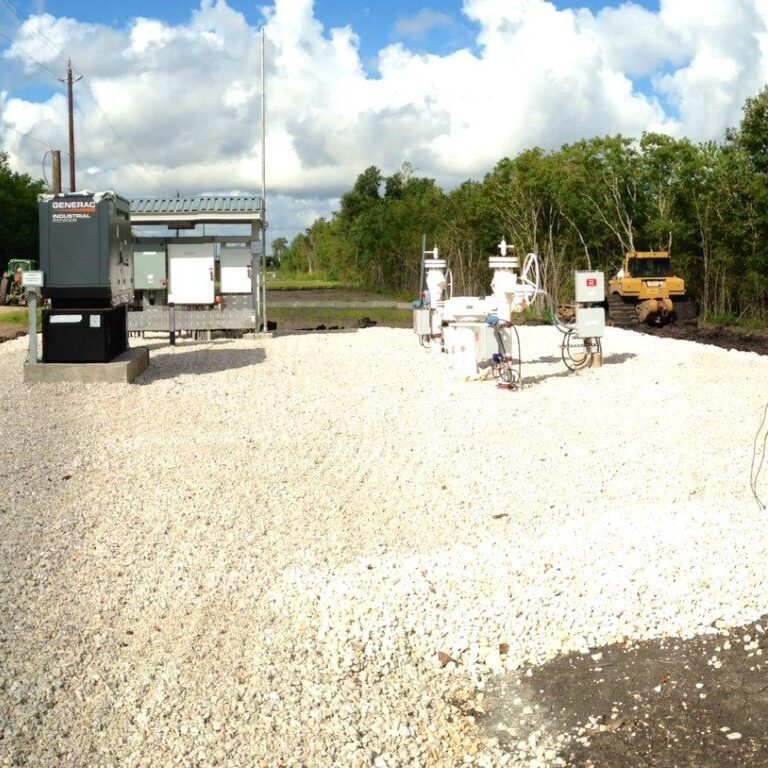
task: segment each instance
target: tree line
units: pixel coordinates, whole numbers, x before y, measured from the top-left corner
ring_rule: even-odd
[[[38,260],[38,208],[37,197],[44,189],[44,182],[34,180],[28,175],[15,172],[10,167],[7,153],[0,150],[0,274],[4,271],[9,260],[14,258]]]
[[[637,139],[619,136],[589,138],[549,152],[537,147],[500,161],[482,181],[467,181],[447,193],[433,179],[419,177],[408,163],[386,178],[376,166],[362,172],[330,218],[320,218],[290,243],[275,243],[283,253],[282,264],[290,271],[324,274],[347,283],[394,291],[416,291],[419,279],[419,255],[423,231],[450,261],[457,293],[472,295],[488,291],[487,259],[503,236],[523,253],[535,252],[540,256],[546,288],[564,301],[572,298],[572,270],[593,268],[616,274],[627,251],[664,250],[672,253],[674,270],[687,280],[689,290],[707,316],[768,319],[768,87],[745,103],[741,125],[728,131],[722,141],[699,143],[650,132]]]

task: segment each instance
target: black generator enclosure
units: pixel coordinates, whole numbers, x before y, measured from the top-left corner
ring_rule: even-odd
[[[41,196],[39,200],[40,248],[40,268],[45,274],[43,297],[49,299],[50,307],[43,314],[43,361],[47,363],[108,362],[128,349],[127,306],[133,299],[132,242],[129,201],[113,192],[83,192]]]
[[[127,350],[127,306],[108,309],[51,309],[43,314],[43,363],[85,363],[108,362]]]

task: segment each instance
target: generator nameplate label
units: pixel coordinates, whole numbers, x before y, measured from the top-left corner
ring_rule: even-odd
[[[90,328],[101,328],[101,315],[90,315]]]
[[[82,315],[52,315],[50,318],[50,324],[76,324],[81,322],[83,318]]]
[[[97,212],[96,203],[92,201],[57,201],[52,203],[52,221],[55,223],[70,223],[85,219],[88,220]]]

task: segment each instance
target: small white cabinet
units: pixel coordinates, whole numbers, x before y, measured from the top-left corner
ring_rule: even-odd
[[[249,248],[222,248],[220,252],[221,288],[221,294],[248,294],[252,293],[251,268],[251,253]]]
[[[213,304],[215,295],[215,244],[193,244],[169,243],[168,248],[169,276],[169,289],[168,302],[176,304]]]

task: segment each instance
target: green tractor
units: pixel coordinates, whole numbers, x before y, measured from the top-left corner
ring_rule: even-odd
[[[26,306],[28,303],[28,293],[22,284],[22,273],[28,271],[35,270],[37,266],[36,263],[30,260],[16,259],[9,260],[7,268],[0,279],[0,306],[11,305]]]

